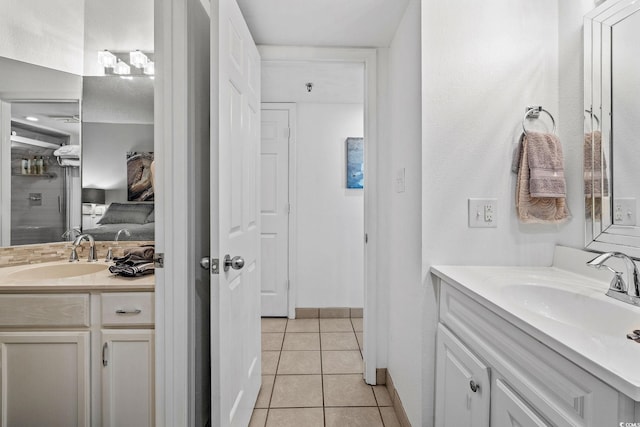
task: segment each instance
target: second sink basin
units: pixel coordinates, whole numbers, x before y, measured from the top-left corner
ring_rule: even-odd
[[[28,266],[23,269],[11,273],[6,276],[8,280],[21,282],[28,281],[33,281],[49,279],[61,279],[71,277],[81,276],[96,273],[107,269],[108,265],[104,263],[67,263],[63,264],[36,264]]]

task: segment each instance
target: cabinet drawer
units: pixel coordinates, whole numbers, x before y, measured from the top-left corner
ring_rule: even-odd
[[[101,297],[101,318],[102,326],[125,326],[129,325],[140,326],[140,325],[151,326],[154,324],[154,294],[150,292],[132,292],[130,293],[104,293]]]
[[[0,327],[48,327],[89,327],[90,323],[89,308],[89,294],[6,294],[0,296]]]

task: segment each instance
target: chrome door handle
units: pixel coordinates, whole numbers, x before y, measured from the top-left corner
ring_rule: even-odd
[[[115,312],[115,313],[120,315],[133,314],[139,314],[143,311],[139,309],[117,309]]]
[[[200,264],[201,268],[208,270],[210,269],[210,258],[208,257],[203,257],[202,259],[201,257]]]
[[[245,263],[244,259],[240,256],[236,256],[232,258],[227,254],[224,259],[224,271],[226,272],[230,269],[228,268],[232,268],[235,270],[239,270],[243,268]]]
[[[473,380],[471,380],[470,383],[470,387],[471,391],[475,393],[476,392],[480,389],[480,385]]]

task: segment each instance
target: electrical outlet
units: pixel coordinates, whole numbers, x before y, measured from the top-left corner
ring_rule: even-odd
[[[614,224],[619,225],[623,225],[632,226],[636,225],[636,198],[618,198],[614,200],[613,213]]]
[[[468,198],[468,215],[469,227],[474,228],[478,227],[489,228],[493,228],[497,227],[497,199],[486,199]]]

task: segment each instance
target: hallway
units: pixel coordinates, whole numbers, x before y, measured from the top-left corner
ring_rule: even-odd
[[[400,427],[386,386],[369,386],[362,380],[362,318],[349,318],[320,318],[291,320],[284,318],[262,318],[262,387],[252,417],[250,427],[285,427],[289,426],[322,427]]]

